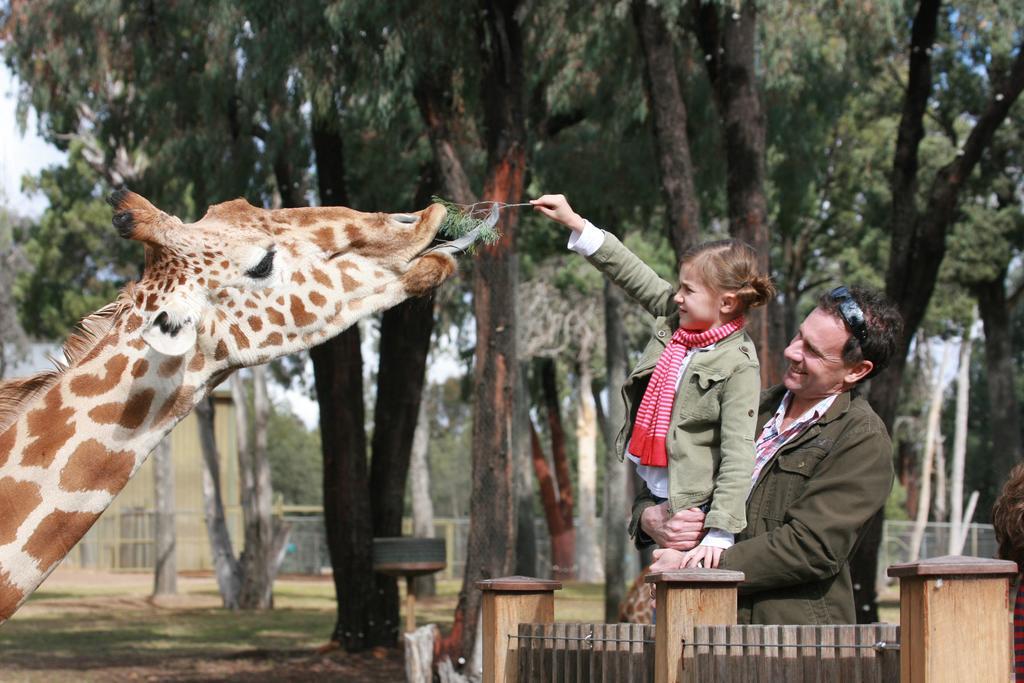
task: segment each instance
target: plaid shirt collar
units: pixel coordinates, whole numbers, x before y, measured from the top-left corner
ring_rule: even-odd
[[[787,411],[792,401],[793,395],[787,390],[774,415],[764,426],[755,444],[755,464],[752,476],[752,484],[757,481],[765,465],[778,451],[785,444],[802,433],[811,425],[821,419],[839,395],[838,394],[827,396],[802,414],[783,431],[781,427]]]

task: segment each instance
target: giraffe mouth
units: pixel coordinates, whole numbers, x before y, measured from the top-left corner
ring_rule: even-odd
[[[417,257],[421,257],[433,253],[441,253],[453,256],[466,252],[481,236],[482,227],[478,227],[459,238],[431,246],[418,254]]]

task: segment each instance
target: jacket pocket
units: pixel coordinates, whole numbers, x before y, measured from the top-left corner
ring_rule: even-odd
[[[687,421],[706,422],[718,422],[721,413],[720,394],[726,376],[724,372],[715,369],[703,367],[695,367],[690,371],[686,384],[680,388],[680,394],[678,398],[681,404],[679,410],[679,415]]]
[[[787,509],[796,499],[802,495],[810,478],[813,474],[826,452],[818,449],[800,449],[794,452],[783,454],[777,457],[775,465],[778,471],[773,480],[772,508],[768,516],[773,519],[780,521],[785,519]]]

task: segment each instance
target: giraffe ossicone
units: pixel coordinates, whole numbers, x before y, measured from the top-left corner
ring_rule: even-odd
[[[89,529],[164,436],[231,371],[315,346],[369,315],[432,290],[456,271],[454,255],[466,249],[467,240],[438,244],[434,240],[447,211],[439,203],[413,213],[364,213],[341,207],[264,210],[240,199],[212,206],[199,222],[188,224],[160,210],[139,195],[123,190],[112,194],[113,224],[123,237],[144,243],[145,265],[141,278],[125,287],[115,301],[82,321],[80,329],[64,343],[65,365],[31,377],[0,382],[0,624],[7,620]]]

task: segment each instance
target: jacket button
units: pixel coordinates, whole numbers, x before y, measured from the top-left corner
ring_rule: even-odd
[[[665,330],[658,330],[657,332],[657,336],[660,338],[664,338],[666,335],[666,334]]]
[[[754,414],[754,410],[749,410],[748,412],[748,416],[751,417],[753,417],[755,413]]]
[[[748,353],[749,351],[748,347],[744,345],[739,348],[740,351],[744,353]]]

